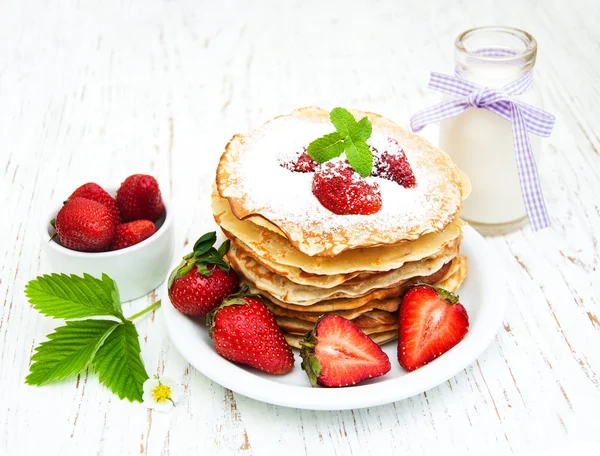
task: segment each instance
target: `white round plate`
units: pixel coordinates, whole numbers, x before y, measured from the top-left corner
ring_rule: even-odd
[[[295,349],[296,363],[292,372],[281,376],[265,374],[257,370],[232,363],[217,355],[204,323],[185,316],[174,309],[168,298],[166,280],[162,287],[163,309],[167,331],[172,341],[184,358],[203,374],[223,386],[248,397],[272,404],[303,409],[322,410],[338,410],[362,408],[390,403],[419,394],[448,380],[473,362],[492,341],[502,322],[506,306],[506,284],[493,261],[494,257],[484,239],[472,227],[465,227],[461,253],[467,256],[469,264],[468,275],[460,290],[460,301],[468,311],[470,326],[469,332],[461,342],[442,356],[425,366],[413,372],[407,372],[397,362],[397,341],[391,342],[382,347],[389,357],[392,365],[391,371],[385,376],[367,381],[353,387],[337,388],[311,387],[304,372],[300,367],[299,351]]]

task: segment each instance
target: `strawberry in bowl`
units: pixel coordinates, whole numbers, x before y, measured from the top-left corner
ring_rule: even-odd
[[[42,241],[42,247],[54,271],[63,273],[80,275],[84,273],[97,277],[107,274],[117,282],[121,301],[128,301],[144,295],[156,288],[163,281],[168,269],[173,253],[174,230],[168,201],[160,194],[161,215],[154,220],[144,219],[129,221],[123,220],[118,203],[118,186],[104,186],[91,182],[80,186],[68,197],[47,212],[40,224],[40,234]],[[158,183],[152,176],[146,176],[155,182],[158,189]],[[139,206],[147,204],[141,197]]]

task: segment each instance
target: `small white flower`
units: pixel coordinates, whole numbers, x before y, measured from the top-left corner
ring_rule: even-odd
[[[143,383],[143,404],[147,407],[160,412],[164,412],[169,411],[174,406],[181,396],[182,390],[170,377],[163,377],[159,378],[156,374],[154,378],[150,378]]]

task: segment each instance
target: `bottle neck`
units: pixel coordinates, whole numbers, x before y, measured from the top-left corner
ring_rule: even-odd
[[[455,42],[455,68],[458,75],[477,84],[489,87],[500,87],[522,77],[533,69],[536,60],[537,48],[537,43],[531,35],[521,30],[505,27],[483,27],[466,31],[458,36]]]
[[[461,65],[458,61],[455,69],[457,74],[461,77],[482,86],[496,88],[501,87],[511,82],[524,76],[527,72],[531,71],[533,66],[512,65],[507,63],[489,62],[472,62],[468,65]]]

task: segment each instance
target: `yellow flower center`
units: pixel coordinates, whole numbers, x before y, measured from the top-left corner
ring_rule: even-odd
[[[160,403],[165,402],[168,400],[171,400],[171,390],[168,386],[161,384],[157,385],[152,391],[152,397],[155,401]]]

